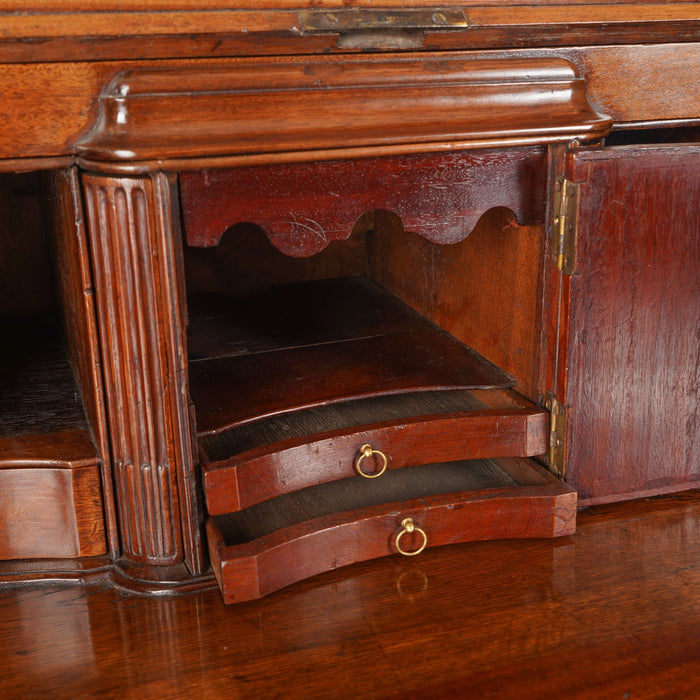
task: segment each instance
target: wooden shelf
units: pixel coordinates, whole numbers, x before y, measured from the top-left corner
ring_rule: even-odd
[[[0,468],[32,463],[50,464],[76,467],[86,464],[94,464],[98,458],[91,437],[71,368],[61,346],[57,325],[51,316],[33,315],[2,320],[3,333],[12,340],[0,346],[0,390],[5,408],[0,415]]]
[[[207,526],[211,561],[228,602],[257,598],[303,578],[344,564],[394,553],[402,519],[409,517],[429,532],[430,546],[474,539],[557,536],[574,530],[576,493],[526,457],[545,453],[549,437],[549,414],[514,392],[512,378],[364,277],[288,284],[241,300],[201,299],[190,304],[190,381],[197,419],[201,469],[209,518]],[[407,546],[415,547],[414,535],[405,534]]]
[[[240,424],[282,413],[354,399],[416,391],[510,387],[513,379],[363,277],[282,286],[272,292],[220,307],[205,319],[192,319],[190,331],[190,387],[197,414],[197,431],[200,436],[218,433]]]
[[[41,315],[2,320],[3,333],[13,341],[4,343],[0,349],[0,394],[3,400],[3,410],[0,416],[0,511],[14,514],[0,522],[0,559],[66,558],[104,554],[106,550],[101,496],[100,459],[92,440],[71,368],[62,350],[57,325],[53,318]]]

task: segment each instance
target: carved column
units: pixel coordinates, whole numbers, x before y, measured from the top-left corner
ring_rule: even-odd
[[[85,174],[83,182],[94,267],[97,304],[122,555],[131,562],[150,565],[173,565],[185,561],[195,573],[201,566],[192,484],[190,438],[188,419],[186,357],[178,288],[178,240],[174,237],[170,182],[163,173],[140,177],[114,177]]]

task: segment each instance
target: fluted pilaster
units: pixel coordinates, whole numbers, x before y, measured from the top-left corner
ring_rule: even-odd
[[[119,178],[83,175],[83,183],[92,250],[114,474],[122,552],[127,559],[144,564],[161,565],[178,563],[184,560],[182,508],[189,518],[188,494],[184,491],[184,504],[179,494],[186,487],[189,461],[184,344],[177,299],[177,269],[173,246],[168,181],[164,175],[147,177]]]

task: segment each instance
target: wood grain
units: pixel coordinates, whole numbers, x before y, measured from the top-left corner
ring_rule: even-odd
[[[136,562],[157,565],[176,564],[184,559],[180,498],[188,499],[190,493],[178,491],[179,473],[190,471],[189,418],[185,402],[186,379],[177,359],[183,352],[175,266],[170,226],[169,184],[158,179],[118,180],[85,175],[83,181],[91,244],[93,248],[97,306],[112,450],[112,459],[123,556]],[[196,520],[188,519],[188,532],[196,525]]]
[[[2,316],[2,342],[0,349],[0,508],[0,560],[17,559],[75,557],[103,554],[106,548],[99,454],[95,447],[75,377],[63,349],[59,324],[54,313]],[[9,272],[13,264],[33,289],[13,311],[35,310],[41,295],[37,294],[47,280],[34,278],[37,271],[36,261],[48,261],[48,249],[41,208],[29,206],[38,185],[34,178],[20,177],[14,184],[19,198],[14,203],[15,211],[26,224],[27,239],[22,246],[4,247]],[[16,230],[0,230],[0,240],[21,239]],[[19,278],[9,273],[1,274],[3,286],[10,286]],[[19,221],[14,212],[4,219],[11,227]],[[12,292],[21,295],[27,289],[20,283]],[[30,256],[22,255],[23,248]]]
[[[541,381],[539,364],[544,293],[542,263],[546,241],[544,226],[519,226],[508,209],[496,208],[486,212],[468,237],[455,245],[435,246],[413,233],[409,223],[383,213],[377,213],[375,231],[368,236],[368,261],[371,277],[426,318],[475,350],[515,378],[519,392],[534,401],[539,401]]]
[[[426,324],[407,306],[367,278],[357,276],[349,278],[332,278],[274,285],[237,297],[226,295],[208,295],[189,299],[188,347],[190,363],[225,357],[238,357],[373,337],[406,333]],[[257,267],[257,260],[244,260],[242,264]],[[234,265],[228,276],[237,276],[239,267]]]
[[[133,2],[66,3],[33,2],[20,14],[12,4],[2,6],[3,33],[0,37],[0,61],[51,61],[111,59],[248,55],[256,54],[283,55],[355,50],[428,49],[448,50],[517,46],[545,46],[638,43],[668,40],[687,41],[697,37],[697,12],[692,2],[600,3],[543,0],[538,2],[462,2],[469,27],[451,31],[410,31],[340,32],[332,30],[317,34],[305,30],[299,9],[348,11],[348,2],[274,2],[270,3],[208,2],[205,8],[186,0],[179,2],[149,2],[147,7]],[[430,0],[413,0],[409,4],[395,0],[384,0],[381,7],[404,11],[437,6]],[[372,11],[373,3],[357,0],[350,6]]]
[[[189,362],[190,389],[197,413],[197,430],[200,435],[212,434],[253,420],[301,409],[358,398],[432,389],[506,387],[513,383],[511,378],[472,350],[433,326],[407,307],[384,293],[377,296],[378,288],[362,278],[342,279],[339,289],[347,301],[339,306],[333,303],[332,291],[339,281],[322,281],[305,285],[307,304],[293,305],[301,296],[288,287],[278,287],[272,299],[273,316],[267,319],[260,313],[252,324],[241,323],[244,343],[230,343],[229,353]],[[340,313],[349,300],[360,314],[344,316]],[[254,311],[255,297],[247,300]]]
[[[75,145],[82,161],[96,169],[106,160],[114,169],[120,162],[128,172],[154,168],[155,162],[171,161],[175,169],[200,169],[206,157],[235,159],[239,163],[280,161],[279,154],[288,154],[285,159],[328,160],[340,148],[338,156],[422,152],[457,148],[598,140],[610,129],[610,119],[591,110],[585,95],[585,83],[573,65],[562,59],[471,60],[462,56],[426,55],[401,57],[323,57],[271,62],[252,60],[220,70],[135,71],[118,75],[100,95],[100,113],[93,129]]]
[[[566,403],[571,406],[570,445],[567,479],[585,499],[594,501],[696,487],[700,478],[700,435],[698,416],[698,371],[700,367],[700,220],[693,204],[700,196],[700,148],[692,146],[632,146],[571,154],[570,176],[581,184],[578,269],[571,281],[571,321],[568,351],[569,380]]]
[[[410,467],[389,472],[380,484],[356,479],[335,481],[274,499],[237,514],[207,520],[210,557],[226,603],[239,602],[264,596],[280,588],[321,572],[397,552],[396,537],[401,532],[403,519],[409,517],[425,532],[429,546],[474,540],[502,538],[554,537],[570,534],[575,530],[576,493],[532,461],[508,459]],[[418,532],[406,536],[407,551],[415,550],[422,542]]]
[[[30,681],[34,694],[63,700],[77,697],[131,695],[146,699],[206,694],[210,698],[256,697],[331,698],[447,698],[495,694],[508,700],[522,700],[525,677],[529,696],[545,698],[563,693],[576,700],[629,696],[643,699],[694,696],[700,681],[698,630],[700,619],[698,568],[700,564],[700,502],[697,493],[586,509],[578,515],[578,533],[559,539],[478,542],[429,549],[411,561],[396,555],[332,571],[256,601],[226,606],[217,590],[182,596],[136,597],[94,583],[87,587],[50,585],[0,589],[0,692],[6,697],[23,697]]]
[[[0,474],[9,469],[28,469],[68,470],[98,465],[99,457],[92,440],[72,371],[62,349],[57,320],[51,315],[31,315],[12,319],[3,318],[3,328],[13,342],[4,343],[0,351],[0,393],[3,403],[3,411],[0,420]],[[22,500],[23,508],[40,512],[43,507],[32,502],[32,489],[25,489]],[[27,528],[32,518],[20,517],[18,523]],[[44,478],[37,471],[37,478]]]
[[[297,412],[238,427],[224,433],[200,439],[201,466],[208,513],[214,515],[241,509],[284,493],[331,480],[356,476],[356,463],[363,443],[385,454],[388,470],[435,462],[505,456],[532,456],[546,452],[549,433],[549,414],[524,401],[513,401],[514,392],[495,391],[489,392],[426,392],[350,402]],[[381,458],[374,456],[364,462],[363,471],[374,474],[382,465]],[[478,400],[474,394],[492,394],[488,405]]]
[[[83,404],[90,429],[95,441],[101,464],[103,505],[111,552],[118,559],[119,545],[111,466],[109,455],[109,443],[102,377],[102,372],[90,255],[82,206],[82,194],[77,169],[72,168],[53,172],[49,177],[50,209],[53,225],[53,246],[60,299],[60,312],[66,348]]]
[[[27,13],[53,12],[60,13],[92,11],[96,14],[119,10],[126,11],[142,10],[142,5],[136,0],[28,0],[24,6]],[[580,11],[585,13],[587,5],[589,13],[600,13],[601,9],[596,7],[598,0],[532,0],[529,5],[533,11],[538,7],[550,12]],[[262,10],[272,8],[296,9],[305,7],[336,8],[346,7],[348,3],[342,0],[256,0],[254,8]],[[691,0],[659,0],[655,2],[641,3],[642,9],[633,8],[635,12],[645,17],[654,7],[660,15],[667,16],[682,7],[684,2],[692,6]],[[199,5],[191,0],[150,0],[148,6],[151,10],[162,11],[192,10],[195,15]],[[520,0],[463,0],[462,6],[484,8],[495,5],[494,11],[498,12],[498,6],[520,6]],[[207,0],[206,7],[210,9],[231,9],[244,10],[250,7],[250,0]],[[408,5],[412,7],[434,7],[434,0],[410,0]],[[0,11],[6,12],[15,8],[12,0],[1,0]],[[384,0],[383,7],[406,7],[400,0]],[[372,0],[354,0],[352,6],[363,7],[374,5]],[[622,0],[618,4],[622,6],[636,4],[636,0]]]
[[[100,470],[94,459],[92,466],[68,468],[54,468],[32,464],[25,468],[20,467],[0,469],[0,509],[3,515],[0,525],[0,560],[18,559],[87,557],[105,554],[106,548]]]
[[[594,2],[466,3],[471,27],[461,32],[400,35],[395,46],[416,53],[348,54],[386,48],[396,39],[380,33],[311,36],[300,30],[294,0],[263,0],[256,7],[218,0],[197,9],[190,0],[91,4],[34,0],[21,11],[0,0],[1,169],[7,171],[66,166],[81,142],[86,158],[124,160],[126,169],[184,168],[225,165],[375,157],[377,146],[398,160],[404,151],[441,152],[471,146],[598,140],[610,126],[698,123],[698,4],[681,2],[599,4]],[[571,340],[554,373],[565,389],[572,408],[574,474],[593,501],[697,485],[697,274],[697,219],[678,203],[697,199],[697,163],[674,162],[673,197],[658,182],[667,154],[657,156],[650,174],[639,156],[620,179],[597,153],[571,165],[573,177],[624,198],[634,214],[616,212],[620,199],[590,198],[599,207],[588,218],[587,257],[598,267],[561,285],[563,314],[571,310]],[[119,455],[145,479],[122,501],[121,524],[131,563],[203,570],[187,376],[178,203],[173,178],[150,173],[144,178],[123,179],[86,175],[85,202],[121,199],[102,219],[92,211],[90,242],[98,276],[102,358],[106,377],[111,439]],[[448,294],[444,307],[426,290],[450,288],[460,275],[445,261],[418,267],[434,277],[410,290],[432,313],[425,315],[464,340],[474,325],[477,350],[512,374],[520,390],[536,401],[548,370],[540,361],[542,300],[547,300],[549,278],[535,265],[547,251],[539,208],[513,246],[503,226],[490,227],[495,243],[453,259],[481,263],[478,278],[488,278],[496,258],[506,259],[499,284],[486,281],[481,299],[462,310],[460,293]],[[100,542],[95,470],[84,417],[73,427],[43,387],[45,413],[26,409],[32,390],[14,391],[1,448],[7,449],[2,478],[21,477],[23,499],[32,480],[51,482],[37,494],[62,493],[52,501],[68,501],[83,469],[91,472],[72,512],[85,511],[95,526],[95,543]],[[89,286],[75,171],[70,182],[59,186],[62,211],[57,219],[69,348],[100,450],[105,444],[92,323],[86,309],[69,308]],[[36,191],[22,205],[11,204],[2,230],[4,311],[57,305],[46,284],[29,277],[49,277]],[[3,181],[5,200],[25,197],[22,188],[34,178],[12,176]],[[672,279],[668,296],[656,261],[665,257]],[[512,278],[516,323],[509,322],[507,286]],[[406,193],[396,207],[413,229],[406,202],[416,197]],[[104,471],[109,526],[113,536],[115,519],[109,514],[109,470]],[[610,253],[611,241],[633,251],[618,258]],[[109,171],[115,163],[82,161],[83,165]],[[346,236],[354,221],[348,212],[341,225]],[[425,207],[421,222],[423,229],[434,213]],[[122,472],[116,479],[120,487],[133,484]],[[145,549],[132,543],[141,536],[151,539]],[[323,7],[345,7],[341,0],[327,0]],[[424,262],[432,254],[423,249],[415,255]],[[72,510],[54,519],[65,525]],[[149,478],[161,466],[161,480]]]
[[[234,68],[240,64],[240,59],[227,59],[199,58],[195,61],[175,60],[140,61],[134,58],[133,47],[115,53],[118,60],[92,60],[93,54],[75,62],[64,62],[64,47],[58,48],[59,63],[37,62],[36,47],[31,44],[31,63],[4,64],[0,76],[0,92],[12,96],[11,107],[2,112],[6,127],[0,134],[0,169],[15,169],[19,158],[59,156],[74,153],[74,143],[93,125],[97,116],[98,96],[118,72],[139,69],[179,69],[195,66],[202,70]],[[558,57],[572,61],[586,80],[588,99],[599,111],[612,117],[616,123],[634,123],[665,120],[698,119],[699,43],[677,43],[670,37],[668,43],[657,45],[605,46],[519,49],[511,47],[509,51],[476,51],[461,57],[500,59],[510,56],[521,58]],[[624,78],[625,90],[619,90],[621,74]],[[6,166],[1,159],[12,159]],[[264,51],[264,42],[259,50]]]
[[[218,246],[211,248],[195,248],[187,246],[183,249],[186,284],[192,324],[196,323],[198,316],[203,318],[196,297],[207,294],[210,298],[207,304],[209,315],[217,312],[211,298],[215,295],[222,297],[243,297],[277,285],[312,280],[362,276],[368,274],[365,240],[366,231],[372,227],[373,214],[369,214],[357,223],[351,237],[343,241],[332,242],[322,251],[313,256],[304,258],[293,258],[282,253],[271,244],[266,234],[258,227],[248,224],[234,225],[222,238]],[[194,348],[190,347],[190,354],[196,354]]]
[[[225,230],[236,223],[251,222],[263,228],[274,245],[283,253],[297,257],[305,257],[318,253],[332,241],[349,237],[356,222],[367,212],[384,209],[398,216],[406,229],[420,234],[437,245],[455,243],[468,236],[482,215],[493,207],[509,207],[521,224],[542,223],[544,216],[544,187],[543,148],[501,149],[450,154],[374,158],[277,166],[216,170],[181,174],[180,180],[185,230],[189,246],[216,246]]]

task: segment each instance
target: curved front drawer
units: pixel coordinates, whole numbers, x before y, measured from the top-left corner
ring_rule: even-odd
[[[526,457],[545,453],[549,434],[549,413],[517,396],[511,389],[483,391],[448,391],[385,397],[320,408],[242,426],[225,434],[200,439],[202,469],[208,512],[214,515],[240,510],[274,497],[314,485],[358,475],[357,464],[366,475],[373,476],[383,467],[383,456],[362,457],[362,446],[367,445],[386,456],[387,474],[394,469],[432,463],[506,456]]]
[[[504,538],[551,537],[573,533],[575,527],[576,493],[530,459],[509,459],[467,461],[411,467],[389,473],[381,486],[367,480],[347,479],[328,483],[276,498],[238,513],[209,519],[207,526],[211,560],[226,602],[236,602],[258,598],[305,578],[356,562],[397,553],[399,548],[410,554],[425,544],[429,547],[468,541]],[[407,531],[405,520],[412,520],[414,532]]]

